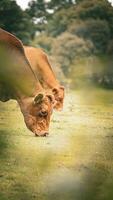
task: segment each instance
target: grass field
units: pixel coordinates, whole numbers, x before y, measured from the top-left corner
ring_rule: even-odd
[[[51,123],[49,136],[45,138],[36,138],[26,127],[23,120],[23,117],[16,102],[14,101],[10,101],[6,103],[0,103],[0,200],[77,200],[113,200],[113,91],[107,91],[99,89],[95,90],[90,88],[88,90],[82,91],[67,91],[65,102],[64,111],[60,112],[54,112]]]

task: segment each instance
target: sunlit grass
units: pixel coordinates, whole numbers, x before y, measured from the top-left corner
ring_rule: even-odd
[[[78,91],[80,90],[72,91],[67,91],[64,109],[62,112],[54,112],[50,128],[50,135],[46,138],[36,138],[26,127],[23,120],[23,117],[16,102],[14,101],[10,101],[6,103],[0,103],[0,108],[1,112],[0,119],[0,192],[0,200],[8,200],[6,199],[15,200],[34,200],[32,199],[47,200],[53,199],[60,200],[85,200],[89,199],[102,200],[111,200],[113,196],[112,197],[111,184],[113,187],[113,174],[112,172],[113,160],[113,96],[112,91],[107,91],[99,89],[95,91],[94,87],[92,90]]]

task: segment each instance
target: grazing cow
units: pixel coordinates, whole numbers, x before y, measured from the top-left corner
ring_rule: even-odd
[[[42,49],[38,48],[31,47],[27,46],[24,46],[25,53],[30,63],[32,68],[37,75],[38,78],[41,83],[45,89],[51,89],[56,101],[56,104],[54,106],[55,109],[60,110],[63,108],[64,92],[64,87],[59,84],[58,80],[57,80],[50,64],[48,58],[46,54]]]
[[[23,45],[20,40],[19,40],[13,35],[8,32],[7,32],[2,29],[0,29],[0,100],[3,102],[7,101],[11,99],[16,99],[19,104],[21,110],[23,114],[26,125],[36,136],[45,136],[48,134],[50,119],[50,117],[52,113],[54,101],[53,95],[50,94],[43,89],[40,83],[36,77],[26,57],[24,52]]]

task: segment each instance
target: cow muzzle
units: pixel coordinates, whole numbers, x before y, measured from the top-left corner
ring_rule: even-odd
[[[38,132],[40,131],[34,131],[36,137],[45,137],[49,135],[49,132],[48,131],[44,131]]]

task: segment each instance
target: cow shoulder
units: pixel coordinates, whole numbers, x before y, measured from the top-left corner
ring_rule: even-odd
[[[15,48],[15,50],[16,50],[20,51],[20,53],[24,54],[23,44],[22,44],[21,40],[20,40],[15,36],[12,34],[0,28],[0,43],[2,43],[3,45],[3,43],[8,46]]]

